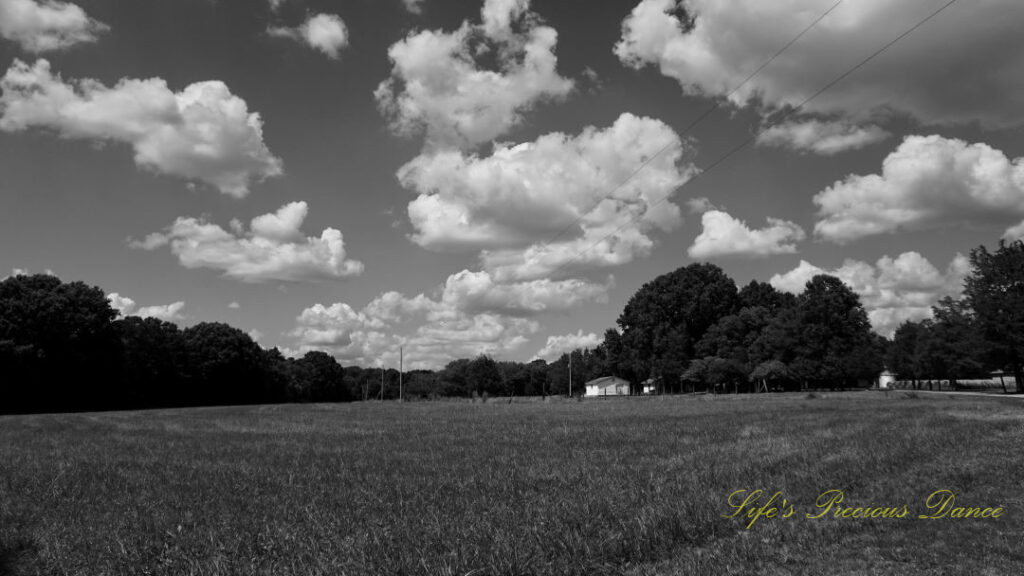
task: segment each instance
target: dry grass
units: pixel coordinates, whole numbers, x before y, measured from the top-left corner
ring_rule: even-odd
[[[0,417],[0,574],[421,574],[444,575],[489,574],[1024,574],[1020,451],[1024,448],[1024,403],[986,399],[838,393],[808,399],[802,394],[572,402],[301,405],[68,415]],[[761,519],[748,531],[743,520],[723,518],[731,491],[780,489],[803,513],[825,489],[844,489],[848,504],[881,506],[908,503],[916,514],[931,491],[949,488],[963,504],[1006,507],[1002,519],[977,519]]]

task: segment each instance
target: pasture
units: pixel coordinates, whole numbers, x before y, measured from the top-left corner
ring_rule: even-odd
[[[0,574],[294,575],[737,574],[1024,574],[1024,458],[1024,402],[1007,399],[859,392],[565,401],[375,403],[263,406],[0,417]],[[780,491],[796,511],[791,517],[759,518],[750,529],[727,503],[734,490]],[[806,518],[821,492],[843,490],[845,506],[910,508],[905,518]],[[957,506],[1003,507],[1000,518],[918,518],[929,495],[940,488],[955,492]]]

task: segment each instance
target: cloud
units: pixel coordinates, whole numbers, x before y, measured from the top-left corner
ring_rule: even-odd
[[[814,202],[820,209],[820,219],[815,226],[815,233],[828,241],[844,243],[874,234],[993,222],[1012,223],[1024,217],[1024,159],[1013,159],[983,143],[969,144],[962,140],[933,136],[907,136],[897,149],[884,159],[881,174],[851,175],[814,196]]]
[[[467,20],[454,32],[426,30],[412,33],[389,48],[388,54],[393,64],[391,78],[382,82],[374,93],[380,109],[396,132],[407,135],[425,132],[429,146],[471,148],[504,134],[521,122],[521,115],[540,101],[562,99],[573,89],[573,82],[560,76],[556,70],[557,59],[553,51],[557,42],[557,33],[553,28],[535,24],[536,19],[528,10],[530,0],[486,0],[481,11],[482,24],[470,24]],[[492,68],[484,64],[484,60],[494,60]]]
[[[1022,222],[1006,230],[1002,238],[1009,241],[1024,240],[1024,220]]]
[[[957,297],[962,293],[964,279],[970,272],[969,260],[963,254],[957,254],[946,268],[945,273],[940,271],[919,253],[911,251],[902,253],[894,259],[884,255],[874,265],[848,258],[839,269],[825,270],[801,259],[799,266],[785,273],[773,275],[769,284],[780,290],[798,294],[802,292],[806,283],[817,274],[829,274],[838,277],[859,295],[875,331],[889,337],[903,321],[916,321],[932,317],[931,307],[946,295]]]
[[[133,299],[120,295],[115,292],[107,295],[108,303],[118,312],[120,317],[135,316],[142,318],[156,318],[168,322],[177,322],[185,319],[181,312],[185,305],[185,302],[181,301],[163,305],[157,305],[138,307],[136,303]]]
[[[576,137],[554,132],[520,145],[497,145],[487,158],[449,150],[422,154],[398,170],[401,184],[419,195],[407,206],[414,232],[410,238],[421,247],[439,251],[478,251],[485,268],[501,281],[541,278],[576,259],[578,266],[615,266],[649,253],[654,242],[648,234],[655,229],[670,231],[681,222],[679,206],[663,201],[696,172],[691,163],[682,163],[683,152],[690,150],[667,124],[625,113],[606,129],[589,127]],[[638,172],[639,167],[661,149],[667,150]],[[543,243],[564,232],[557,242]]]
[[[423,10],[423,5],[425,2],[425,0],[402,0],[404,6],[408,12],[415,14],[421,14]]]
[[[691,213],[698,214],[702,214],[709,211],[719,209],[706,197],[699,197],[695,198],[687,199],[686,203]]]
[[[782,123],[768,128],[758,134],[756,142],[760,145],[792,149],[799,152],[808,152],[820,155],[829,156],[851,150],[859,149],[884,140],[891,135],[876,125],[858,126],[842,122],[824,122],[817,120],[806,120]]]
[[[384,329],[380,319],[371,317],[365,311],[357,312],[345,303],[336,303],[329,306],[318,304],[304,310],[296,320],[296,327],[287,334],[296,341],[296,348],[289,348],[290,355],[297,356],[313,350],[328,352],[345,364],[398,366],[399,346],[404,348],[405,369],[438,369],[453,359],[514,351],[526,343],[527,337],[538,329],[537,321],[524,318],[508,317],[489,313],[471,314],[458,314],[449,318],[421,323],[407,330],[404,335],[398,335],[394,327]]]
[[[538,318],[543,315],[562,312],[592,301],[605,302],[612,283],[599,284],[578,280],[553,281],[548,279],[503,284],[495,281],[488,273],[464,270],[450,276],[432,297],[424,293],[410,298],[394,291],[382,293],[359,311],[345,303],[317,304],[306,309],[296,320],[296,327],[287,334],[295,341],[294,354],[302,354],[311,350],[320,350],[333,354],[341,361],[374,364],[382,362],[392,365],[397,362],[399,347],[403,347],[407,367],[438,368],[457,358],[513,351],[524,345],[539,328]]]
[[[796,243],[802,241],[806,236],[802,228],[795,223],[775,218],[767,218],[768,227],[760,229],[752,230],[745,223],[720,210],[712,210],[702,213],[702,230],[688,250],[690,258],[709,258],[725,256],[758,256],[778,254],[790,254],[796,252]]]
[[[90,17],[76,4],[50,0],[39,2],[32,0],[0,0],[0,35],[4,38],[18,43],[24,51],[36,53],[66,49],[78,44],[96,42],[99,35],[109,30],[108,26]]]
[[[1010,127],[1024,124],[1020,111],[1024,101],[1024,43],[1018,24],[1024,20],[1024,4],[1016,0],[994,0],[951,7],[835,88],[825,92],[808,104],[804,111],[827,115],[841,115],[858,121],[895,112],[910,114],[926,124],[953,124],[978,122],[987,127]],[[632,67],[657,66],[663,75],[677,80],[685,93],[693,95],[726,96],[776,51],[834,4],[834,0],[803,0],[767,3],[762,0],[642,0],[623,21],[621,38],[613,50],[624,64]],[[938,6],[917,2],[889,2],[874,0],[843,3],[729,98],[737,106],[753,101],[772,109],[798,105],[838,75],[927,16]],[[683,23],[693,17],[692,29]]]
[[[232,301],[234,302],[232,302],[228,304],[228,308],[234,310],[240,309],[240,304],[237,302]]]
[[[570,352],[577,349],[591,349],[596,347],[603,342],[603,337],[593,333],[583,334],[582,330],[578,330],[576,334],[569,334],[557,336],[549,336],[544,347],[539,350],[534,358],[540,358],[549,362],[559,358],[562,354]]]
[[[163,232],[150,234],[143,241],[130,241],[132,247],[147,250],[154,250],[167,244],[185,268],[207,268],[223,270],[225,276],[251,283],[271,281],[305,281],[342,278],[360,274],[364,267],[362,263],[347,257],[341,232],[333,228],[326,228],[319,237],[305,237],[300,228],[309,210],[306,202],[292,202],[281,207],[277,212],[256,217],[251,221],[248,233],[238,221],[233,221],[231,232],[200,218],[180,217]]]
[[[227,86],[219,81],[194,82],[180,92],[172,92],[163,79],[123,79],[111,88],[91,79],[67,82],[52,73],[48,60],[39,59],[31,66],[16,59],[0,81],[0,111],[0,131],[16,132],[34,128],[50,130],[65,138],[120,142],[132,145],[136,164],[152,171],[207,183],[224,193],[239,198],[248,194],[250,183],[283,174],[282,161],[272,155],[263,141],[262,122],[258,113],[249,113],[245,101],[231,93]]]
[[[310,47],[323,53],[333,60],[339,58],[340,51],[349,45],[348,29],[342,19],[336,15],[322,13],[310,16],[303,24],[295,28],[283,27],[268,27],[268,34],[275,37],[289,38],[306,44]]]

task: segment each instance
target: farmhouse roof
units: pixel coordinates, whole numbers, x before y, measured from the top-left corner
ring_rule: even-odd
[[[595,386],[599,388],[624,384],[629,384],[628,380],[615,376],[607,376],[594,379],[585,383],[586,386]]]

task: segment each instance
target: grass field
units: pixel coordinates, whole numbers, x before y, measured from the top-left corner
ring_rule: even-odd
[[[488,574],[1024,574],[1024,401],[861,392],[817,395],[787,394],[587,401],[314,405],[214,408],[90,414],[0,417],[0,574],[282,574],[422,574],[445,575]],[[746,518],[727,518],[729,493],[739,490],[781,491],[797,512],[790,518],[761,518],[748,531]],[[831,488],[845,491],[844,505],[910,508],[905,518],[806,518],[819,494]],[[919,519],[928,496],[939,488],[955,491],[957,506],[1004,507],[1003,517]]]

